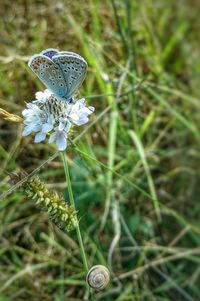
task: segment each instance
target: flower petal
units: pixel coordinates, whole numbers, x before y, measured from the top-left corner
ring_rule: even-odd
[[[33,131],[31,131],[29,126],[26,126],[23,131],[22,134],[22,136],[27,136]]]
[[[36,92],[35,96],[36,98],[36,102],[44,103],[49,99],[52,94],[50,90],[46,89],[44,92],[38,91],[40,92]]]
[[[88,122],[89,121],[88,117],[82,117],[84,118],[80,118],[78,121],[74,121],[74,124],[78,125],[79,126],[80,126]]]
[[[40,91],[38,92],[36,92],[35,95],[36,99],[40,102],[43,102],[44,98],[44,93]]]
[[[27,136],[31,134],[32,132],[36,132],[40,131],[41,127],[42,126],[33,123],[31,124],[26,125],[22,133],[22,136]]]
[[[65,127],[65,123],[61,121],[60,122],[58,127],[58,131],[62,131]]]
[[[61,132],[61,133],[58,134],[56,138],[56,144],[59,150],[62,151],[66,149],[67,145],[67,143],[65,135]]]
[[[44,140],[45,140],[46,136],[46,134],[41,132],[40,132],[36,134],[34,141],[36,143],[38,143]]]
[[[45,123],[42,127],[42,131],[43,133],[47,133],[51,131],[53,128],[53,124],[47,123]]]
[[[54,134],[53,132],[49,138],[48,142],[51,143],[53,143],[56,138],[56,132],[54,132]]]
[[[71,121],[75,121],[79,119],[79,117],[77,113],[73,113],[68,116],[73,120]]]

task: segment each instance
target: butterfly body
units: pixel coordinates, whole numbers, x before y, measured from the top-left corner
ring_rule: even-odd
[[[87,69],[87,62],[81,56],[77,54],[72,52],[62,51],[60,52],[55,49],[51,48],[43,51],[39,54],[34,55],[29,61],[28,65],[44,84],[57,98],[59,100],[63,99],[68,102],[72,102],[74,93],[78,90],[84,80]]]

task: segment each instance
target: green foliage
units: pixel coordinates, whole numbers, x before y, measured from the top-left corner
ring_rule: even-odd
[[[121,0],[59,1],[12,1],[7,1],[0,2],[0,34],[0,107],[14,114],[20,114],[26,103],[34,98],[34,92],[45,89],[27,66],[27,60],[31,55],[49,47],[78,52],[88,61],[89,67],[87,77],[79,93],[96,109],[88,129],[76,143],[68,148],[68,154],[73,192],[80,219],[80,224],[90,264],[107,264],[113,272],[111,286],[97,296],[106,301],[116,300],[197,301],[200,295],[199,280],[200,209],[199,204],[200,184],[200,163],[199,148],[200,144],[199,91],[200,82],[199,31],[199,14],[200,4],[196,1],[159,1],[147,0],[141,1]],[[84,277],[80,253],[74,231],[67,233],[55,227],[46,214],[41,211],[19,191],[16,190],[5,199],[0,201],[0,301],[45,300],[88,300],[84,287]],[[46,160],[56,151],[55,146],[43,143],[34,144],[32,137],[21,138],[21,127],[2,119],[0,132],[1,192],[11,187],[7,173],[24,169],[29,173]],[[66,186],[62,162],[57,158],[39,171],[39,178],[48,183],[45,189],[58,191],[64,193]],[[84,129],[77,127],[74,138]],[[68,202],[68,193],[64,195]]]

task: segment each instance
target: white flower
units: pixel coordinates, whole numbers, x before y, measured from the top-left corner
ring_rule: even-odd
[[[69,122],[66,126],[62,123],[59,124],[59,125],[51,135],[49,139],[49,143],[53,143],[51,142],[56,141],[56,144],[59,150],[62,151],[66,149],[67,145],[67,134],[70,129],[71,125]]]
[[[49,143],[55,141],[58,148],[61,151],[65,150],[67,146],[67,136],[69,131],[73,125],[82,125],[88,122],[88,116],[94,112],[94,107],[87,107],[85,104],[85,99],[78,100],[73,103],[69,103],[64,100],[58,100],[48,89],[43,92],[36,92],[36,99],[30,103],[27,104],[27,107],[22,113],[24,120],[25,127],[22,133],[22,136],[29,136],[32,132],[36,133],[34,141],[36,143],[38,143],[45,140],[47,135],[50,135],[49,139]]]
[[[94,111],[94,107],[86,107],[85,104],[85,100],[86,99],[82,98],[75,103],[71,109],[70,114],[69,112],[69,117],[72,122],[73,123],[80,126],[88,122],[88,115],[92,114]]]
[[[32,101],[35,102],[45,103],[48,99],[49,99],[52,93],[50,90],[46,89],[46,90],[43,91],[45,92],[38,91],[40,92],[36,92],[35,97],[36,95],[36,100]]]
[[[26,136],[30,134],[31,132],[35,132],[40,131],[41,127],[41,120],[43,113],[38,106],[32,103],[28,103],[30,104],[27,104],[27,109],[23,110],[22,114],[24,118],[24,122],[25,126],[22,136]]]

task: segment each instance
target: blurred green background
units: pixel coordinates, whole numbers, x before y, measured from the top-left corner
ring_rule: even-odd
[[[20,116],[26,102],[33,100],[35,92],[45,89],[43,85],[26,65],[30,56],[50,47],[77,52],[87,60],[89,66],[87,76],[79,92],[96,110],[90,120],[93,124],[77,142],[78,148],[88,156],[81,155],[69,147],[68,152],[73,188],[86,250],[90,265],[101,264],[107,265],[112,273],[112,281],[104,291],[97,294],[97,300],[154,300],[158,301],[181,300],[200,300],[200,221],[199,185],[200,175],[200,101],[200,45],[200,2],[190,0],[170,1],[136,0],[41,1],[25,0],[18,1],[0,0],[0,107]],[[0,202],[0,301],[37,301],[87,300],[81,258],[75,231],[64,233],[49,220],[48,215],[37,208],[33,200],[28,200],[19,188]],[[29,173],[56,152],[55,146],[47,143],[34,144],[32,136],[21,138],[22,126],[6,121],[1,117],[1,127],[0,131],[1,193],[11,187],[7,172],[25,170]],[[62,163],[58,157],[39,171],[39,178],[46,182],[49,189],[54,189],[68,197]],[[74,138],[88,126],[74,129]]]

